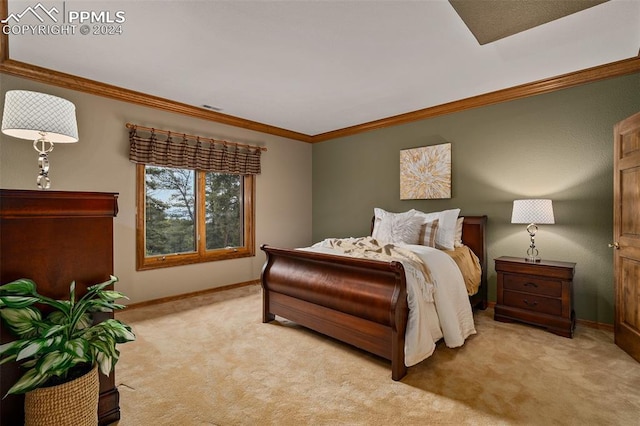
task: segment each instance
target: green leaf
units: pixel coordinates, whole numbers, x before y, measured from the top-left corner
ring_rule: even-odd
[[[64,324],[65,325],[60,324],[56,324],[52,326],[47,330],[46,331],[42,337],[47,338],[48,338],[58,333],[61,333],[65,331],[68,327],[68,325]]]
[[[87,355],[89,351],[89,345],[87,341],[83,339],[76,339],[68,341],[64,345],[64,350],[75,357],[84,359]]]
[[[31,307],[26,307],[22,308],[4,308],[0,310],[0,315],[5,321],[11,330],[20,337],[32,337],[36,332],[38,323],[42,320],[40,312],[36,309]]]
[[[67,316],[63,313],[59,311],[53,311],[46,317],[47,321],[53,324],[62,325],[67,323]]]
[[[40,339],[34,339],[30,343],[20,350],[20,352],[18,353],[16,361],[20,361],[21,360],[32,356],[40,352],[44,348],[48,346],[46,340]]]
[[[28,307],[22,308],[5,308],[0,311],[0,314],[5,321],[10,325],[27,321],[30,322],[35,321],[39,321],[42,319],[40,311],[34,308]]]
[[[98,325],[110,331],[115,338],[117,343],[124,343],[130,341],[134,341],[136,337],[132,330],[130,326],[126,325],[120,321],[115,319],[109,319],[104,321]]]
[[[109,290],[103,290],[98,292],[99,297],[103,300],[108,301],[114,301],[122,298],[127,299],[129,298],[122,293],[117,291]]]
[[[69,299],[70,305],[72,308],[75,303],[75,290],[76,284],[75,280],[71,282],[70,287],[70,295]]]
[[[14,362],[16,358],[18,356],[14,354],[14,355],[7,356],[1,359],[0,361],[0,365],[10,362]]]
[[[0,345],[0,355],[5,355],[15,353],[13,354],[17,354],[22,346],[24,342],[24,341],[20,340],[16,340]]]
[[[55,375],[59,375],[61,371],[63,371],[71,366],[70,365],[73,358],[72,355],[65,352],[57,351],[52,352],[48,353],[39,360],[36,368],[40,374]]]
[[[136,337],[131,328],[127,325],[116,319],[111,318],[95,325],[89,330],[86,331],[95,336],[99,336],[100,340],[111,342],[115,346],[116,343],[124,343],[134,341]]]
[[[24,296],[16,296],[6,295],[4,296],[0,296],[0,306],[5,306],[9,308],[23,308],[32,305],[40,300],[36,297]]]
[[[50,376],[41,374],[34,368],[29,370],[8,390],[7,394],[18,394],[25,393],[38,387],[46,382]]]
[[[115,347],[115,341],[112,336],[106,335],[100,335],[98,340],[92,340],[90,344],[92,348],[97,360],[101,356],[112,357],[117,353]]]
[[[28,361],[23,362],[21,365],[21,367],[26,368],[30,368],[34,367],[37,363],[38,359],[35,359],[35,358]]]
[[[90,327],[93,323],[91,316],[86,313],[81,316],[76,325],[76,329],[80,330],[83,329]]]
[[[36,295],[36,286],[33,280],[22,278],[24,279],[19,279],[1,286],[0,287],[0,294],[14,293],[23,295],[27,294],[32,295]]]
[[[87,302],[87,310],[90,312],[111,312],[113,311],[113,307],[110,303],[102,301],[92,300],[94,301]]]
[[[18,354],[17,361],[27,358],[32,357],[39,357],[52,351],[52,349],[58,348],[63,340],[63,336],[56,336],[52,338],[44,338],[34,339],[29,342],[25,344]]]
[[[105,376],[109,376],[113,366],[113,361],[112,357],[102,352],[98,352],[96,358],[100,370]]]
[[[96,292],[103,289],[108,286],[118,281],[117,277],[111,275],[109,280],[102,283],[98,284],[88,287],[88,291],[91,292]]]

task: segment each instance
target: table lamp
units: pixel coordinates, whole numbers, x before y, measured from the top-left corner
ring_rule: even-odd
[[[55,143],[73,143],[78,141],[78,134],[74,104],[67,100],[47,94],[22,90],[13,90],[6,92],[1,131],[7,135],[22,139],[32,140],[34,149],[39,153],[38,161],[39,173],[37,180],[37,187],[44,190],[50,188],[48,153],[52,151]]]
[[[552,200],[548,199],[526,199],[522,200],[514,200],[513,205],[511,224],[528,224],[526,229],[530,236],[530,245],[527,251],[527,257],[524,259],[530,262],[539,262],[540,258],[538,255],[538,251],[535,246],[535,235],[538,229],[537,224],[553,224],[555,223],[552,205]]]

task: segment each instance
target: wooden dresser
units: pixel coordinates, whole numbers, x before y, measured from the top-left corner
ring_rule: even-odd
[[[39,293],[54,298],[68,298],[69,285],[74,279],[79,298],[88,286],[106,281],[113,272],[113,219],[117,213],[117,194],[113,193],[13,190],[0,189],[0,283],[4,284],[20,278],[29,278],[35,281]],[[99,423],[105,425],[116,421],[120,418],[118,390],[115,386],[115,371],[108,377],[100,375]],[[10,395],[0,401],[0,425],[15,425],[24,424],[24,395]],[[2,397],[22,373],[17,363],[9,363],[0,366],[0,392]],[[3,325],[0,329],[0,344],[16,339]],[[113,314],[104,314],[104,318],[113,317]]]
[[[575,263],[543,260],[539,262],[528,262],[524,258],[508,257],[495,258],[495,267],[497,274],[497,302],[495,308],[494,320],[506,322],[518,321],[545,328],[551,332],[566,337],[572,337],[575,326],[575,315],[573,307],[573,279],[575,267]]]

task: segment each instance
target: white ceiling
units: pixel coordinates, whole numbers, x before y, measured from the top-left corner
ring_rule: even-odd
[[[310,135],[314,135],[600,65],[637,56],[640,45],[640,0],[613,0],[481,47],[447,0],[395,1],[102,1],[42,1],[44,6],[58,5],[62,10],[125,11],[121,35],[81,35],[78,28],[75,35],[9,35],[10,55],[12,59],[197,106],[205,104],[220,108],[223,113]],[[9,1],[9,13],[19,13],[37,1]]]

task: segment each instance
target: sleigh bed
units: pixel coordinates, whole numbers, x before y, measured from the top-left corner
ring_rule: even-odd
[[[392,379],[399,380],[406,374],[405,355],[405,335],[409,310],[407,299],[407,284],[404,265],[398,261],[382,261],[295,249],[284,249],[264,245],[260,248],[266,253],[267,258],[262,270],[261,279],[263,290],[263,323],[273,321],[277,315],[303,326],[357,347],[391,361]],[[481,269],[480,285],[476,293],[469,296],[471,307],[484,310],[487,306],[486,249],[485,238],[486,216],[465,216],[462,227],[462,241],[478,258]]]

